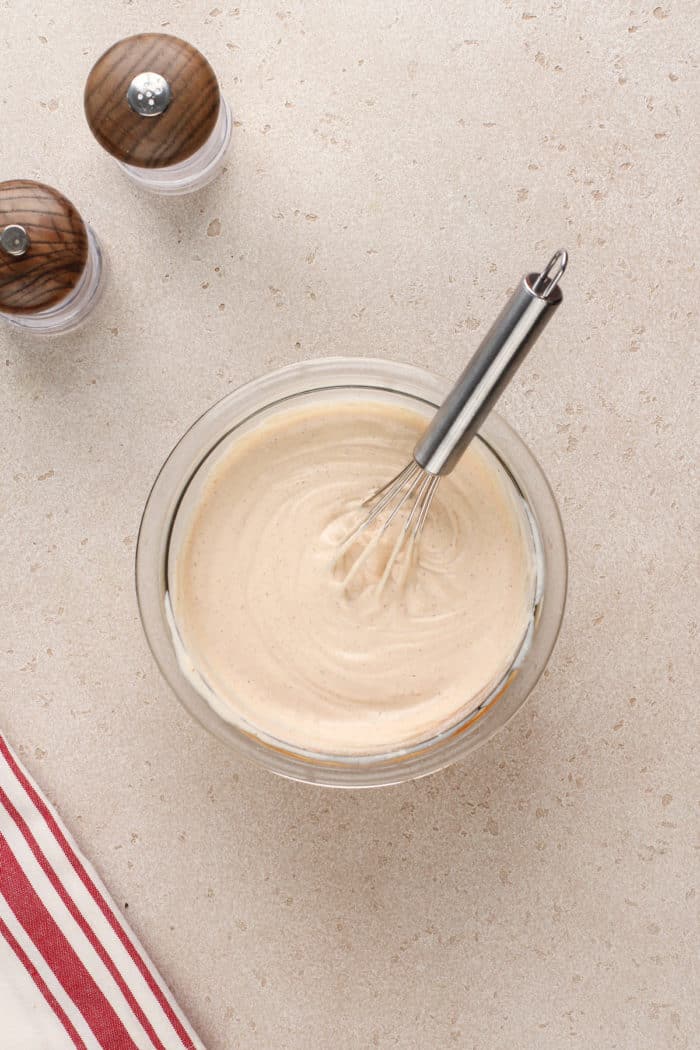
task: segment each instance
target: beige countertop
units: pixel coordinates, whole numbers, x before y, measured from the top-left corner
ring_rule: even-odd
[[[685,1049],[697,1044],[697,866],[694,862],[696,763],[697,500],[692,498],[697,442],[698,75],[691,54],[698,9],[690,0],[652,5],[522,0],[482,3],[303,2],[3,0],[0,4],[0,178],[35,177],[61,188],[93,224],[109,255],[109,284],[92,322],[78,334],[47,343],[0,331],[1,638],[0,725],[92,859],[211,1050],[444,1050]],[[378,792],[338,793],[286,783],[238,760],[190,720],[160,678],[142,635],[134,597],[133,559],[140,512],[162,459],[191,420],[235,385],[282,364],[329,353],[401,358],[454,377],[519,275],[562,244],[571,250],[565,305],[501,403],[546,469],[562,509],[570,549],[570,595],[563,632],[545,677],[518,717],[469,761],[424,781]],[[217,70],[237,121],[227,170],[212,187],[191,198],[157,199],[133,189],[89,135],[80,108],[84,79],[101,50],[124,34],[163,28],[199,45]]]

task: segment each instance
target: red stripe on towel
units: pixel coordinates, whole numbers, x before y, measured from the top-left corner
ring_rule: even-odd
[[[132,1011],[148,1035],[155,1050],[166,1050],[135,998],[124,978],[85,918],[80,912],[43,853],[20,813],[16,809],[0,786],[0,802],[5,808],[26,841],[32,853],[70,914],[76,922],[116,983]]]
[[[0,918],[0,932],[21,963],[33,980],[36,986],[72,1041],[77,1050],[86,1050],[85,1044],[69,1018],[22,947],[13,935],[2,918]]]
[[[111,1005],[39,897],[4,837],[0,835],[0,891],[20,924],[29,936],[68,995],[79,1009],[103,1050],[139,1050]]]
[[[194,1045],[177,1015],[155,979],[151,971],[130,939],[71,846],[51,811],[15,759],[2,736],[0,734],[0,753],[31,800],[43,817],[69,862],[127,951],[182,1043],[185,1050],[195,1050]]]

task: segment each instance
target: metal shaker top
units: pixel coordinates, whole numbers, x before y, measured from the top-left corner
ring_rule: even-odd
[[[51,187],[31,180],[13,180],[0,183],[0,312],[17,315],[31,315],[54,307],[73,291],[82,275],[87,261],[88,247],[86,226],[77,210],[64,196]]]
[[[89,127],[101,146],[120,161],[140,168],[163,168],[182,162],[201,148],[211,135],[219,113],[220,93],[216,75],[205,57],[189,43],[171,35],[148,33],[124,38],[108,49],[94,65],[87,79],[84,96],[85,113]]]

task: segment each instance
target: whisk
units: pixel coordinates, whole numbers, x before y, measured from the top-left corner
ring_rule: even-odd
[[[367,514],[341,543],[335,561],[336,567],[371,529],[370,539],[350,566],[344,579],[346,588],[392,525],[397,529],[396,539],[387,559],[378,586],[383,588],[399,558],[409,558],[416,549],[440,481],[453,470],[490,410],[537,339],[563,297],[559,284],[568,262],[568,252],[559,249],[541,272],[526,274],[485,336],[474,355],[415,446],[411,462],[384,486],[370,495],[362,504]]]

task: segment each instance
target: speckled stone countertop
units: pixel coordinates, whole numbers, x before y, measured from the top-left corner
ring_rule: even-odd
[[[698,664],[693,582],[697,580],[697,387],[698,73],[690,57],[698,10],[690,0],[652,5],[529,0],[471,3],[305,2],[1,0],[0,178],[37,177],[61,189],[93,224],[109,254],[109,284],[91,324],[78,334],[47,343],[0,331],[0,572],[0,725],[91,858],[211,1050],[444,1050],[660,1049],[697,1046],[697,904],[694,860]],[[516,719],[470,760],[430,779],[376,793],[338,793],[286,783],[243,763],[189,720],[160,678],[141,633],[133,586],[134,547],[141,509],[161,461],[189,423],[231,387],[284,363],[331,353],[401,358],[455,377],[517,277],[562,244],[571,250],[565,305],[500,404],[541,460],[561,504],[570,550],[570,596],[563,632],[545,677]],[[229,166],[217,183],[194,197],[169,200],[138,193],[92,140],[82,116],[82,88],[89,68],[106,46],[128,33],[163,28],[201,47],[218,72],[236,119]]]

